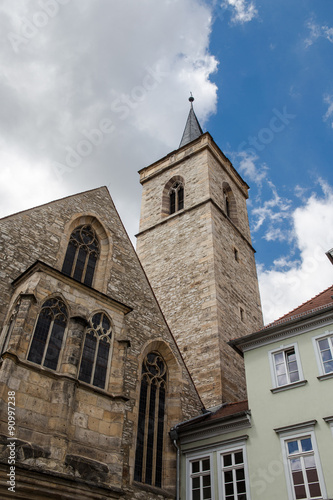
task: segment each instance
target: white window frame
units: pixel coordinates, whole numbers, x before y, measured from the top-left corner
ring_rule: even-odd
[[[307,382],[304,378],[303,373],[299,351],[297,343],[287,345],[283,345],[268,352],[272,383],[273,388],[271,390],[273,393],[278,392],[286,390],[303,385]],[[274,355],[281,352],[285,353],[285,352],[290,350],[294,348],[298,370],[299,376],[299,380],[294,382],[289,382],[286,384],[279,386],[278,384],[275,363]]]
[[[310,436],[314,454],[317,472],[319,480],[321,491],[321,497],[317,497],[318,499],[327,498],[326,488],[323,474],[317,445],[313,425],[307,427],[302,427],[298,432],[294,425],[294,430],[288,430],[279,433],[280,440],[281,444],[284,467],[285,471],[285,475],[289,500],[296,500],[295,496],[293,483],[290,466],[289,465],[287,449],[287,442],[291,440],[301,439]]]
[[[319,345],[319,341],[333,336],[333,331],[325,331],[324,333],[316,336],[312,338],[318,369],[319,375],[318,379],[321,380],[333,377],[333,371],[326,373],[325,373]],[[333,351],[333,341],[332,343],[332,353]]]
[[[197,461],[208,459],[210,460],[210,467],[211,489],[211,500],[215,500],[214,481],[214,472],[213,457],[213,453],[209,452],[209,453],[193,454],[187,455],[186,466],[186,500],[192,500],[192,494],[191,473],[192,475],[191,468],[191,463]]]
[[[229,453],[234,453],[238,451],[242,451],[243,455],[245,477],[246,491],[247,500],[251,500],[250,493],[250,485],[248,467],[246,448],[246,444],[244,440],[233,443],[235,444],[229,443],[222,447],[219,447],[217,454],[218,478],[218,482],[219,498],[224,499],[224,488],[223,469],[223,465],[222,456]]]

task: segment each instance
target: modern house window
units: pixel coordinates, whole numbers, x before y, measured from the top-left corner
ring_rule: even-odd
[[[166,402],[166,394],[167,374],[166,365],[161,355],[157,352],[150,352],[143,361],[142,368],[138,423],[138,428],[135,463],[134,478],[137,481],[158,487],[162,487],[162,466],[163,448],[164,426]]]
[[[301,437],[285,441],[289,472],[291,480],[293,492],[293,497],[295,500],[308,499],[313,499],[322,498],[322,492],[318,472],[318,468],[312,441],[311,435],[306,435]]]
[[[190,491],[191,493],[190,500],[212,500],[211,469],[210,457],[203,457],[205,458],[195,459],[190,462]]]
[[[37,321],[28,356],[28,360],[56,371],[63,340],[68,318],[67,308],[61,299],[57,298],[53,298],[44,302]]]
[[[105,388],[107,374],[108,370],[112,335],[111,321],[106,314],[102,312],[97,312],[91,319],[85,334],[85,340],[81,359],[79,375],[78,379],[103,389]]]
[[[92,285],[95,268],[100,252],[99,241],[93,228],[89,225],[83,225],[76,228],[72,233],[70,237],[63,265],[62,272],[87,285],[90,286]]]
[[[221,454],[222,480],[222,498],[225,500],[248,500],[246,482],[244,455],[243,449],[233,451]]]
[[[297,344],[287,346],[282,349],[277,349],[269,352],[273,386],[274,387],[273,392],[278,391],[279,388],[283,389],[285,387],[287,388],[305,384],[306,382],[303,377],[300,359]]]
[[[169,192],[170,208],[170,214],[172,214],[184,208],[184,188],[182,183],[177,181],[172,186]]]
[[[321,375],[333,374],[333,335],[331,332],[329,335],[321,336],[315,338],[317,353],[318,354],[317,358],[319,361],[319,366]]]

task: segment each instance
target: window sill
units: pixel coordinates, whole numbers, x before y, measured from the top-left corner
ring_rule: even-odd
[[[303,380],[296,382],[282,386],[271,389],[272,394],[273,393],[276,393],[303,386],[307,383],[307,380]]]
[[[325,380],[332,378],[333,378],[333,372],[328,373],[323,375],[321,375],[316,378],[320,381]]]

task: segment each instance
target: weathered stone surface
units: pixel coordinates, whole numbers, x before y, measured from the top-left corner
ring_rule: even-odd
[[[142,361],[149,350],[158,350],[168,365],[168,396],[165,423],[164,458],[173,465],[163,479],[163,488],[144,497],[152,499],[168,497],[175,491],[175,451],[167,434],[169,428],[201,411],[201,403],[175,342],[168,328],[145,275],[116,211],[106,188],[98,189],[66,198],[0,220],[0,248],[3,272],[0,277],[0,347],[6,344],[0,367],[0,394],[2,401],[1,409],[0,432],[5,435],[8,429],[6,414],[8,390],[15,390],[16,412],[16,438],[29,444],[20,447],[20,476],[27,499],[31,493],[31,485],[23,473],[25,466],[33,478],[36,491],[42,492],[45,485],[38,475],[52,475],[63,489],[56,493],[64,498],[117,498],[122,496],[130,500],[143,494],[140,485],[132,486],[137,432],[138,406]],[[86,324],[94,312],[103,310],[112,320],[111,360],[105,390],[77,381]],[[57,369],[52,370],[31,362],[27,359],[38,315],[44,301],[51,297],[60,297],[67,307],[69,320],[65,333]],[[61,273],[69,237],[74,228],[82,224],[91,224],[100,240],[101,254],[95,273],[93,287],[88,287]],[[92,481],[97,482],[93,497],[89,489]],[[78,482],[82,486],[81,497],[76,494]],[[0,482],[0,497],[6,487]]]
[[[207,133],[197,140],[173,154],[140,171],[140,180],[143,186],[140,229],[137,239],[137,252],[195,383],[206,406],[214,406],[224,401],[233,401],[245,396],[245,382],[243,365],[240,357],[225,343],[232,338],[251,333],[262,325],[260,302],[253,249],[251,243],[246,204],[248,187]],[[163,203],[165,186],[170,184],[170,179],[182,179],[185,194],[184,209],[168,216]],[[225,195],[229,196],[229,217],[226,212]]]

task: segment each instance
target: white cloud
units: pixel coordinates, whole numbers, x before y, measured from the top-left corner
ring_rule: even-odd
[[[294,236],[299,254],[299,260],[285,257],[274,261],[272,269],[268,270],[261,265],[258,266],[258,273],[265,323],[269,323],[277,319],[302,303],[308,300],[332,284],[333,271],[332,266],[325,254],[333,245],[333,190],[321,180],[323,196],[313,195],[300,207],[293,211],[292,216]]]
[[[224,0],[221,5],[222,8],[231,8],[233,12],[232,18],[232,22],[236,24],[237,23],[243,24],[250,21],[257,16],[258,12],[256,8],[255,9],[255,5],[252,1],[247,3],[246,4],[246,0]]]
[[[324,97],[324,101],[328,106],[328,108],[323,118],[325,122],[326,121],[331,120],[331,126],[333,129],[333,95],[325,95]]]
[[[317,39],[322,37],[323,38],[327,39],[329,42],[333,43],[333,28],[325,25],[322,26],[312,20],[307,23],[307,26],[310,31],[308,38],[305,39],[305,46],[308,47],[312,45]]]
[[[129,232],[137,233],[140,204],[140,187],[136,171],[178,147],[189,110],[187,99],[192,91],[195,98],[195,111],[203,127],[208,116],[216,111],[217,87],[209,78],[218,66],[209,49],[211,26],[211,10],[199,0],[146,0],[142,2],[127,0],[117,3],[117,8],[108,0],[73,0],[66,2],[2,2],[0,9],[0,27],[4,42],[0,49],[0,87],[1,109],[0,119],[1,149],[1,169],[8,164],[1,176],[1,192],[9,194],[0,200],[0,216],[58,197],[107,184]],[[41,5],[54,5],[55,10],[48,13]],[[16,179],[22,179],[21,187],[12,188]],[[109,132],[101,133],[100,129],[107,122]],[[64,166],[62,176],[59,164]]]

